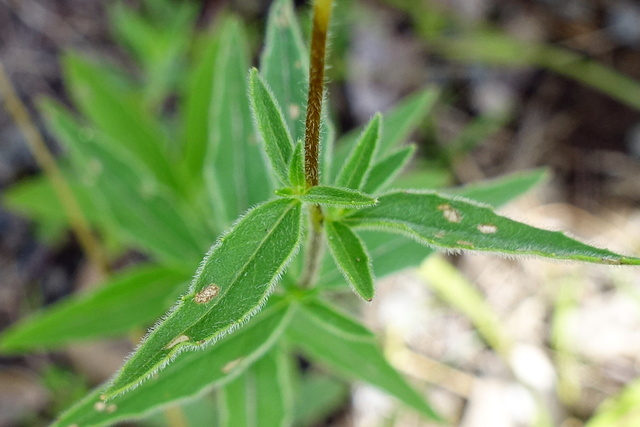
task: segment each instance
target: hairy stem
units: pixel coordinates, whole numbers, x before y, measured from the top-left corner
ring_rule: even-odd
[[[305,175],[307,187],[317,186],[319,182],[319,153],[321,120],[322,104],[324,92],[324,80],[325,58],[327,34],[331,12],[332,0],[316,0],[314,4],[313,23],[310,56],[309,85],[305,128]]]
[[[89,224],[77,202],[70,188],[59,169],[53,156],[47,147],[41,135],[24,105],[17,95],[1,63],[0,64],[0,95],[4,100],[7,110],[23,134],[30,150],[36,161],[51,183],[81,247],[93,265],[97,267],[100,272],[106,275],[109,271],[109,263],[101,247],[91,230]]]
[[[327,36],[332,6],[332,0],[316,0],[314,3],[312,37],[311,41],[310,56],[309,86],[305,128],[305,179],[307,188],[319,185],[319,159],[322,104],[324,95],[324,74]],[[322,231],[324,216],[320,205],[314,205],[309,207],[312,224],[308,243],[303,276],[299,285],[304,288],[311,287],[314,283],[321,264],[323,244]]]

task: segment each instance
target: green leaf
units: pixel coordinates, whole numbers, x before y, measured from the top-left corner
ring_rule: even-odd
[[[453,195],[457,195],[491,205],[492,207],[496,208],[505,204],[528,191],[548,179],[549,175],[548,169],[543,168],[528,171],[518,172],[491,180],[485,180],[478,183],[470,184],[457,188],[443,189],[442,192]]]
[[[204,172],[208,195],[217,223],[221,226],[220,231],[226,228],[240,215],[251,207],[268,199],[272,195],[273,181],[263,158],[263,147],[258,142],[253,125],[253,119],[247,95],[249,91],[247,72],[249,65],[249,55],[245,31],[238,20],[229,18],[225,20],[219,34],[219,43],[215,59],[209,121],[209,143],[205,161]]]
[[[386,361],[377,344],[376,337],[363,326],[319,301],[309,301],[299,310],[287,329],[287,334],[292,341],[303,350],[305,354],[313,360],[329,366],[333,370],[350,378],[366,382],[378,387],[429,418],[437,420],[440,418],[422,396],[409,386],[405,379]]]
[[[197,349],[213,342],[238,327],[259,311],[280,276],[300,245],[302,230],[301,205],[297,200],[280,199],[260,205],[250,211],[229,230],[207,254],[191,285],[190,292],[182,298],[166,318],[151,331],[138,349],[126,363],[107,389],[106,394],[112,397],[135,386],[172,360],[179,353],[185,350]]]
[[[61,107],[53,103],[46,103],[41,106],[49,127],[60,140],[66,143],[79,182],[95,208],[87,212],[97,212],[100,223],[106,223],[109,231],[116,231],[122,242],[138,247],[167,262],[192,268],[210,242],[210,233],[195,216],[190,208],[177,199],[175,195],[159,184],[146,168],[119,147],[103,139],[100,133],[91,133],[77,123],[73,117]]]
[[[105,66],[96,64],[75,55],[67,54],[63,60],[65,79],[75,102],[83,114],[91,120],[109,139],[110,143],[129,153],[153,172],[155,179],[172,188],[177,188],[176,180],[172,173],[172,169],[165,151],[168,142],[162,125],[151,116],[131,92],[108,73]]]
[[[439,95],[439,90],[429,88],[421,91],[404,99],[390,111],[384,113],[382,120],[382,132],[378,149],[378,156],[383,155],[403,141],[411,134],[433,107]],[[359,128],[350,132],[339,139],[335,156],[334,164],[343,164],[353,146],[356,142],[363,129]]]
[[[391,236],[387,233],[369,230],[357,230],[369,251],[372,261],[375,277],[382,277],[405,268],[415,267],[434,251],[430,248],[418,243],[403,236]],[[546,175],[545,169],[540,169],[529,172],[517,173],[475,185],[466,186],[458,189],[449,189],[444,191],[458,192],[459,196],[465,196],[483,202],[492,204],[497,207],[522,194],[541,181]],[[331,262],[325,262],[319,280],[322,285],[344,285],[344,280]]]
[[[357,142],[346,161],[344,162],[335,182],[336,186],[350,188],[359,190],[367,179],[375,154],[381,131],[380,126],[381,118],[381,114],[376,114],[371,120],[366,128],[360,136]]]
[[[189,278],[189,274],[161,266],[144,266],[134,268],[111,277],[97,289],[74,296],[44,310],[12,326],[0,335],[0,352],[9,353],[56,348],[70,342],[124,334],[133,328],[151,323],[170,307],[172,302],[169,298],[184,290]]]
[[[290,165],[289,170],[289,182],[294,189],[301,189],[305,187],[304,155],[304,141],[300,140],[296,145],[295,149],[292,156]]]
[[[321,422],[332,414],[345,404],[349,396],[349,390],[346,384],[328,376],[316,373],[311,373],[303,376],[300,388],[296,392],[294,423],[295,426],[304,426],[321,425]]]
[[[392,182],[397,175],[399,174],[409,161],[415,152],[417,146],[413,145],[409,145],[386,156],[374,164],[362,189],[365,193],[373,194],[386,187],[388,183]]]
[[[192,36],[194,20],[197,14],[197,8],[194,4],[187,2],[172,4],[170,16],[154,16],[150,14],[143,15],[131,8],[118,3],[108,9],[110,13],[110,22],[122,44],[130,50],[140,64],[144,75],[142,81],[146,101],[149,106],[156,108],[180,79],[187,45]]]
[[[182,126],[181,133],[182,164],[185,175],[190,177],[189,182],[192,187],[196,187],[195,190],[202,186],[204,178],[203,171],[209,138],[210,118],[210,111],[213,96],[214,66],[218,55],[219,41],[218,32],[213,32],[204,36],[204,47],[199,57],[187,74],[187,91],[184,97],[185,99],[181,105],[182,114],[181,121]]]
[[[74,424],[81,426],[108,426],[121,421],[141,418],[172,403],[200,395],[211,388],[225,383],[240,375],[275,344],[291,318],[292,310],[290,305],[281,301],[276,304],[271,304],[250,323],[234,333],[223,338],[216,345],[200,351],[187,353],[148,380],[129,392],[115,397],[107,402],[101,402],[102,386],[98,388],[67,411],[51,427],[67,427]]]
[[[297,19],[294,12],[291,0],[276,0],[272,4],[267,25],[265,43],[260,62],[261,73],[268,86],[272,88],[276,104],[282,107],[284,113],[284,118],[293,140],[296,141],[304,137],[304,116],[306,107],[308,58],[308,54],[303,42]]]
[[[468,200],[441,196],[433,192],[420,192],[402,191],[381,196],[377,206],[357,211],[344,219],[345,223],[352,226],[373,229],[380,229],[405,235],[429,246],[446,249],[500,252],[511,255],[534,255],[557,259],[575,260],[599,263],[640,265],[640,258],[627,257],[581,243],[568,237],[562,233],[538,229],[495,214],[490,207]]]
[[[358,208],[375,205],[378,200],[364,193],[352,189],[324,186],[316,186],[311,188],[305,193],[299,196],[299,199],[304,202],[315,203],[323,205],[332,206],[352,208]]]
[[[333,258],[336,264],[343,274],[346,280],[361,297],[367,301],[371,301],[374,294],[374,281],[370,257],[362,241],[350,228],[339,222],[326,221],[325,224],[328,245]]]
[[[277,427],[291,425],[292,407],[292,386],[289,373],[289,365],[284,353],[276,348],[266,354],[241,376],[225,386],[219,393],[221,418],[221,427]]]
[[[250,73],[251,89],[250,95],[252,103],[252,108],[255,116],[258,129],[264,143],[265,150],[270,160],[274,171],[284,185],[288,182],[288,167],[293,148],[293,141],[285,123],[283,114],[276,102],[272,93],[260,76],[256,69],[252,69]]]

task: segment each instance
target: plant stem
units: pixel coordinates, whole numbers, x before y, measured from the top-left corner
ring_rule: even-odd
[[[324,73],[327,35],[332,7],[332,0],[316,0],[314,4],[312,36],[311,40],[310,57],[309,85],[305,129],[305,179],[307,188],[319,185],[319,159],[320,137],[322,105],[324,94]],[[300,287],[307,288],[312,286],[316,278],[321,263],[323,246],[322,237],[322,229],[324,216],[320,205],[314,205],[309,208],[312,226],[307,249],[303,276],[300,282]]]
[[[307,187],[317,186],[319,182],[319,152],[321,121],[322,103],[324,95],[324,80],[325,58],[327,34],[331,12],[332,0],[316,0],[314,4],[313,23],[310,56],[310,64],[308,98],[305,128],[305,175]]]
[[[24,105],[17,95],[6,73],[2,63],[0,63],[0,97],[4,99],[7,110],[23,134],[30,150],[36,161],[51,183],[81,247],[91,262],[103,275],[107,275],[109,271],[109,265],[108,260],[96,238],[92,233],[89,224],[77,202],[74,195],[59,169],[53,156],[47,147],[41,135]]]

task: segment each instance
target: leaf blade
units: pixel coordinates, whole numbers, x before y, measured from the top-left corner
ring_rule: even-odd
[[[301,201],[311,203],[315,203],[328,206],[332,206],[352,208],[358,208],[375,205],[377,203],[377,199],[362,192],[350,189],[326,186],[313,186],[303,194],[298,196]]]
[[[252,69],[250,73],[250,94],[253,112],[255,116],[258,130],[261,135],[265,150],[270,160],[274,171],[284,185],[288,182],[288,168],[292,153],[294,144],[288,129],[284,120],[284,116],[271,91],[261,77],[256,69]]]
[[[284,117],[293,140],[296,141],[304,137],[304,115],[306,106],[308,58],[297,19],[295,15],[291,0],[275,0],[269,12],[264,50],[260,59],[260,70],[264,79],[274,92],[276,102],[283,108],[285,113]]]
[[[257,142],[251,110],[250,101],[247,96],[249,89],[247,70],[249,66],[249,49],[245,30],[238,19],[228,18],[220,31],[218,48],[216,53],[212,88],[213,94],[209,114],[209,138],[205,164],[210,165],[204,169],[205,181],[212,210],[222,231],[240,215],[251,207],[268,199],[272,193],[273,178],[264,161],[261,146]]]
[[[363,191],[370,194],[374,194],[385,187],[389,183],[401,172],[416,151],[416,145],[409,145],[386,156],[374,164],[362,188]]]
[[[12,352],[36,349],[54,348],[72,341],[91,339],[100,337],[121,335],[135,327],[153,321],[169,308],[170,303],[167,299],[167,295],[175,295],[176,291],[187,287],[180,285],[188,281],[190,274],[162,266],[144,266],[135,268],[112,277],[91,293],[75,296],[34,315],[4,331],[0,337],[0,352]]]
[[[265,302],[271,290],[286,266],[300,246],[302,227],[301,204],[295,200],[279,199],[256,207],[239,220],[211,249],[205,257],[191,285],[189,294],[183,296],[171,313],[149,333],[145,340],[120,371],[105,392],[110,396],[126,391],[158,370],[182,351],[197,348],[212,342],[233,330],[257,312]]]
[[[405,380],[387,361],[379,349],[374,335],[363,326],[327,305],[318,301],[308,301],[298,312],[285,333],[311,358],[329,366],[340,374],[367,382],[389,393],[427,417],[439,421],[439,416],[424,399]]]
[[[368,177],[380,138],[381,130],[381,114],[376,114],[359,137],[357,142],[346,161],[344,162],[342,167],[335,182],[336,186],[360,190],[363,184]]]
[[[278,348],[274,348],[255,363],[241,376],[225,386],[221,391],[219,396],[222,415],[221,427],[249,427],[253,426],[268,427],[278,427],[290,425],[292,414],[292,400],[291,389],[292,385],[287,371],[289,367],[284,354]]]
[[[371,262],[371,259],[362,241],[350,228],[339,222],[325,221],[325,229],[327,236],[327,240],[333,259],[347,281],[352,287],[357,294],[367,301],[372,301],[374,294],[374,281]]]
[[[102,387],[98,387],[91,393],[66,411],[54,422],[53,427],[64,427],[75,424],[79,425],[108,426],[120,421],[142,418],[174,402],[198,395],[218,385],[224,384],[243,372],[274,345],[280,337],[291,318],[294,310],[293,306],[280,301],[275,304],[271,304],[250,323],[235,333],[224,338],[215,346],[196,352],[190,352],[160,372],[158,376],[143,383],[127,393],[115,397],[103,407],[100,398]],[[100,412],[96,408],[104,408]]]
[[[446,249],[501,252],[510,255],[532,255],[558,259],[585,261],[597,263],[639,265],[640,259],[616,254],[610,251],[593,247],[574,240],[562,233],[538,229],[495,214],[491,208],[473,201],[442,196],[434,192],[402,191],[381,196],[379,205],[357,211],[344,219],[345,223],[356,227],[382,229],[405,235],[429,246]]]

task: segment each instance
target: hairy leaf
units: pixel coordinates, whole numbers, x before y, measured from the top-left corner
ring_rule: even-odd
[[[91,339],[100,337],[121,335],[136,327],[151,323],[170,307],[172,302],[168,297],[175,297],[184,290],[189,279],[189,274],[161,266],[144,266],[135,268],[112,277],[95,290],[75,296],[51,307],[11,327],[0,335],[0,352],[11,353],[35,349],[55,348],[72,341]]]
[[[386,156],[374,164],[362,189],[365,193],[373,194],[386,187],[404,168],[415,152],[415,145],[409,145]]]
[[[113,380],[106,392],[111,397],[136,385],[173,359],[180,352],[190,349],[196,349],[213,342],[236,328],[257,312],[264,303],[277,280],[300,245],[302,231],[301,206],[297,200],[281,199],[263,204],[250,211],[229,230],[207,254],[191,285],[189,294],[183,296],[176,306],[164,320],[155,327]]]
[[[304,116],[306,107],[308,58],[291,0],[275,0],[272,5],[269,14],[266,37],[260,63],[262,76],[273,91],[276,102],[283,110],[285,121],[294,141],[304,138]]]
[[[172,403],[199,395],[217,385],[224,384],[241,374],[274,345],[291,318],[292,308],[289,304],[278,302],[269,306],[250,323],[235,333],[225,337],[218,343],[201,351],[187,353],[153,377],[127,393],[115,397],[107,402],[101,401],[102,386],[98,388],[67,411],[51,427],[67,427],[75,424],[81,426],[107,426],[121,421],[141,418]]]
[[[219,394],[221,415],[221,427],[282,427],[291,425],[292,409],[292,385],[290,379],[288,362],[284,353],[275,348],[266,354],[241,376],[225,386]]]
[[[352,189],[324,186],[316,186],[311,188],[299,197],[302,202],[317,203],[322,205],[353,208],[358,208],[375,205],[378,200],[364,193]]]
[[[362,184],[366,181],[374,159],[381,132],[380,125],[381,119],[381,115],[377,114],[372,119],[367,127],[362,133],[346,161],[344,162],[336,180],[336,186],[350,188],[358,190],[362,189]]]
[[[304,144],[303,140],[299,140],[296,146],[291,159],[291,163],[289,169],[289,182],[294,189],[300,189],[305,187],[304,155]]]
[[[260,76],[256,69],[252,69],[250,73],[251,89],[250,93],[253,111],[255,116],[258,129],[264,144],[264,148],[270,160],[274,171],[284,185],[288,182],[288,166],[290,161],[293,148],[293,141],[285,123],[283,114],[276,102],[272,93]]]
[[[386,155],[389,151],[402,142],[410,135],[433,107],[440,91],[430,88],[421,91],[404,99],[392,109],[383,114],[382,123],[383,132],[380,138],[380,142],[378,150],[378,156]],[[353,146],[356,142],[363,129],[358,128],[345,135],[338,140],[335,161],[336,164],[343,164]]]
[[[627,257],[581,243],[568,237],[563,233],[543,230],[499,216],[490,207],[468,200],[446,197],[433,192],[418,192],[402,191],[381,196],[377,206],[360,210],[345,218],[345,223],[357,227],[386,230],[413,238],[426,245],[447,249],[502,252],[511,255],[534,255],[558,259],[576,260],[610,264],[640,264],[640,258]]]
[[[236,19],[227,19],[220,31],[219,43],[215,60],[209,121],[209,141],[204,170],[209,199],[218,224],[224,229],[249,208],[269,198],[272,193],[272,177],[263,161],[263,147],[259,143],[253,127],[253,120],[247,95],[248,87],[247,70],[249,66],[247,40],[241,23]]]
[[[409,386],[405,380],[386,360],[378,347],[375,336],[360,324],[322,303],[315,301],[310,301],[297,312],[286,333],[311,359],[327,365],[342,375],[367,382],[387,392],[431,419],[440,418],[422,396]]]
[[[367,301],[372,300],[374,293],[374,281],[370,257],[362,241],[350,228],[339,222],[325,221],[325,229],[329,248],[335,262],[347,281],[360,296]]]

